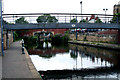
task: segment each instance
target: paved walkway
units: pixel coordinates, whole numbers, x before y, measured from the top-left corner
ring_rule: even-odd
[[[20,42],[14,42],[9,49],[5,50],[5,56],[2,57],[2,78],[18,78],[16,79],[21,78],[25,79],[23,78],[28,78],[32,80],[34,77],[34,80],[41,80],[39,75],[32,63],[30,58],[29,55],[25,54],[22,54],[22,48],[20,44]]]

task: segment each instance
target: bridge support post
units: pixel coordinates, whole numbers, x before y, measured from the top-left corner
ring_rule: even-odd
[[[120,44],[120,28],[118,31],[118,44]]]

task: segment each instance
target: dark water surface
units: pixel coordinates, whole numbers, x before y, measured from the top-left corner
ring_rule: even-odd
[[[116,78],[116,79],[120,78],[120,53],[119,51],[109,50],[97,48],[84,46],[72,44],[69,44],[65,46],[56,46],[58,47],[52,46],[49,42],[47,46],[47,44],[43,43],[43,47],[41,50],[40,48],[34,49],[29,49],[30,56],[36,68],[45,80],[48,79],[71,79],[75,78],[79,79],[88,78]]]

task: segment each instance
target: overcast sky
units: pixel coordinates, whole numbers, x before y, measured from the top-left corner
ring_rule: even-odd
[[[4,13],[81,13],[81,10],[80,1],[84,2],[83,3],[83,13],[88,14],[94,13],[95,14],[101,14],[106,13],[103,10],[103,8],[107,8],[108,9],[107,14],[113,14],[113,6],[116,4],[118,4],[119,0],[3,0],[4,8]]]

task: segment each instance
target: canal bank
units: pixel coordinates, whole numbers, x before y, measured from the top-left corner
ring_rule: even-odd
[[[41,80],[41,78],[39,74],[35,68],[28,54],[26,48],[25,50],[25,54],[22,54],[22,47],[19,41],[17,42],[12,43],[10,48],[6,50],[5,51],[5,56],[3,56],[2,61],[2,80],[7,79],[5,78],[10,79],[22,79],[22,80],[26,79],[33,80],[33,79],[37,80]]]
[[[115,44],[105,43],[94,42],[82,41],[69,41],[68,43],[76,44],[81,45],[89,46],[99,48],[109,49],[116,50],[120,50],[120,45],[119,44]]]

